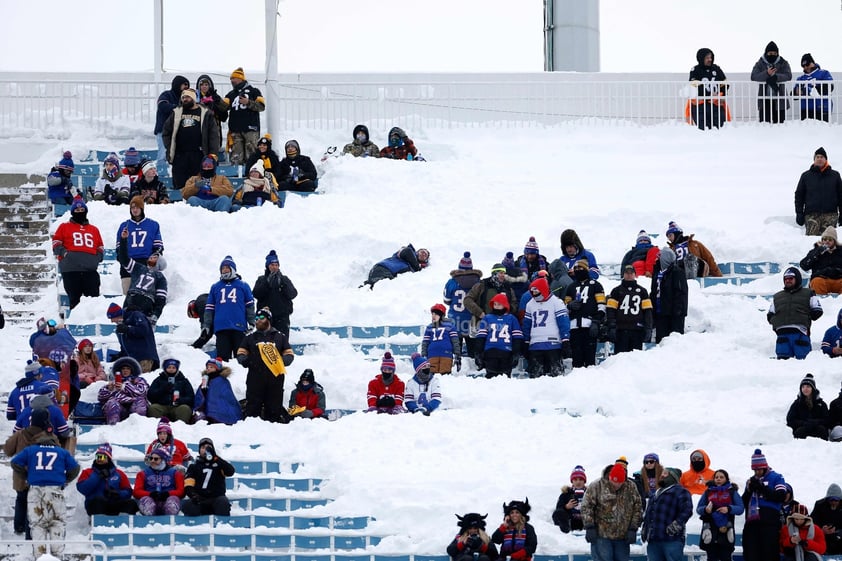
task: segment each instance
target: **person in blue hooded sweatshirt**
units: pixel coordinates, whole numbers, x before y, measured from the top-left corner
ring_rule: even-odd
[[[416,251],[413,245],[410,243],[396,252],[390,257],[380,261],[373,266],[369,273],[368,279],[358,287],[368,286],[372,291],[375,284],[384,279],[394,279],[400,274],[408,272],[417,272],[427,267],[429,263],[430,254],[429,250],[422,248]]]

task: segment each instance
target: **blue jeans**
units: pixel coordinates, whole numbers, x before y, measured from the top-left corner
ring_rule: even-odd
[[[167,147],[165,147],[162,133],[159,133],[154,136],[156,136],[158,152],[156,164],[159,174],[164,175],[162,172],[168,169],[168,164],[166,156],[167,152]]]
[[[683,553],[684,545],[683,541],[656,541],[647,543],[647,557],[648,561],[683,561]]]
[[[628,561],[630,556],[630,546],[625,539],[619,540],[614,540],[602,538],[598,538],[595,542],[591,544],[591,555],[593,561]]]
[[[231,198],[224,196],[220,196],[215,199],[202,199],[196,196],[192,196],[185,201],[190,205],[200,207],[217,212],[229,212],[231,209]]]

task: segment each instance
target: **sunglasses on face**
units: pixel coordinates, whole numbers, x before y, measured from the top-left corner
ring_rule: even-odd
[[[647,460],[643,463],[646,464],[654,464],[656,463],[655,460]]]
[[[255,317],[255,319],[268,319],[268,317],[266,314],[258,313]]]
[[[156,456],[152,456],[149,458],[149,462],[154,463],[158,463],[162,461],[162,460],[160,457]]]
[[[107,455],[103,454],[96,454],[95,457],[95,461],[99,463],[103,463],[107,461],[108,459]]]

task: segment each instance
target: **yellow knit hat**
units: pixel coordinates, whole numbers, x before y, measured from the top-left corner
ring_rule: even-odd
[[[238,67],[231,73],[230,77],[231,79],[236,78],[240,79],[241,80],[245,80],[245,77],[244,72],[242,67]]]

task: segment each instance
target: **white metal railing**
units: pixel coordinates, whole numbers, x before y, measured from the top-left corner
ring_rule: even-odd
[[[268,85],[258,83],[269,105],[273,103],[281,130],[304,128],[346,131],[356,123],[367,123],[373,130],[398,125],[414,131],[422,127],[521,127],[550,126],[573,121],[646,125],[684,121],[688,96],[695,97],[697,91],[684,80],[643,80],[625,79],[582,79],[582,75],[549,73],[538,75],[514,75],[480,80],[469,75],[391,76],[369,76],[358,82],[348,78],[324,82],[314,79],[310,81],[290,80]],[[108,136],[118,136],[128,126],[152,129],[155,121],[157,95],[170,86],[146,81],[124,81],[13,79],[0,75],[0,95],[4,100],[0,113],[0,128],[7,131],[28,130],[55,131],[80,123]],[[758,83],[747,81],[730,81],[726,99],[734,123],[758,121]],[[818,101],[812,97],[803,98],[792,94],[794,86],[799,82],[786,83],[786,120],[800,120],[802,101]],[[829,117],[830,123],[839,124],[839,91],[831,91],[827,97],[833,107]]]

